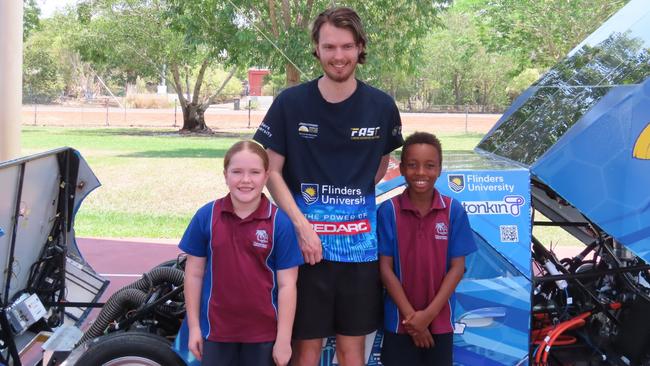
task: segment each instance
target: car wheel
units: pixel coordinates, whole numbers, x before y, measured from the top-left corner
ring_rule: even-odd
[[[135,332],[127,332],[115,333],[95,339],[89,342],[88,348],[78,360],[75,365],[120,366],[185,366],[185,362],[172,350],[170,342],[159,336],[149,333]]]

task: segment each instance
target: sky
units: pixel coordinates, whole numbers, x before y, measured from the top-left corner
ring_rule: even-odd
[[[76,4],[77,0],[37,0],[37,3],[41,11],[41,17],[46,18],[52,16],[56,10],[64,9],[66,5]]]

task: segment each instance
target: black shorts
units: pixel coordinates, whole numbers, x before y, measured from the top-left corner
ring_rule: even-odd
[[[304,264],[300,266],[297,287],[298,292],[296,313],[293,334],[294,339],[310,339],[323,338],[336,335],[359,336],[370,334],[377,329],[381,321],[382,311],[382,294],[378,262],[349,263],[343,262],[335,262],[323,260],[315,265]]]
[[[384,335],[381,353],[381,361],[384,366],[452,366],[453,338],[453,333],[437,334],[433,334],[434,346],[431,348],[421,348],[416,346],[408,334],[400,334],[384,331]]]

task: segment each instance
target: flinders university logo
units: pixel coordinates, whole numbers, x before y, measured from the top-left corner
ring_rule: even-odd
[[[304,200],[306,204],[310,205],[314,203],[318,200],[318,196],[319,186],[318,184],[305,183],[301,183],[301,192]]]
[[[453,192],[458,193],[462,192],[465,188],[465,178],[464,174],[457,174],[453,175],[451,174],[449,175],[448,176],[448,186]]]

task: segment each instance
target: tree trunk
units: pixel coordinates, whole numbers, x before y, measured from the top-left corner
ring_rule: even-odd
[[[286,65],[286,84],[288,87],[297,85],[300,81],[300,76],[299,72],[292,64],[288,63]]]
[[[454,74],[452,80],[452,86],[455,99],[455,103],[457,107],[463,104],[462,102],[462,98],[461,85],[460,77],[458,74]]]
[[[203,105],[197,101],[190,101],[184,96],[178,65],[174,63],[170,64],[173,77],[173,84],[177,94],[183,115],[183,126],[180,132],[195,132],[210,133],[213,131],[206,125],[204,115],[205,111],[209,105]],[[196,93],[201,91],[197,89]]]
[[[211,132],[211,129],[206,125],[204,116],[205,110],[200,103],[196,103],[190,102],[186,106],[182,108],[183,112],[183,124],[182,131],[193,132]]]

